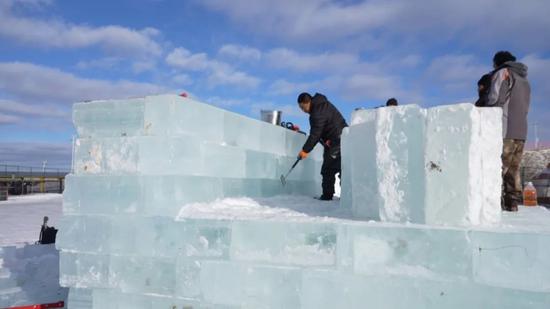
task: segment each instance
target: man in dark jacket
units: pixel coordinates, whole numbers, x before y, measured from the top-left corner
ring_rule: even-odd
[[[521,160],[528,127],[527,117],[530,101],[530,85],[527,79],[527,68],[524,64],[517,62],[515,57],[509,51],[499,51],[494,55],[493,62],[494,70],[492,74],[491,84],[487,102],[487,106],[500,106],[503,110],[503,147],[502,160],[503,168],[502,172],[503,176],[503,184],[502,209],[508,211],[517,211],[518,204],[520,204],[522,196],[522,188],[519,170]]]
[[[342,131],[347,125],[345,120],[333,104],[332,105],[324,95],[317,93],[312,97],[309,93],[301,93],[298,97],[298,102],[299,106],[304,112],[309,114],[310,130],[310,134],[298,156],[300,159],[305,159],[319,141],[324,146],[323,163],[321,171],[323,195],[319,198],[322,200],[332,200],[334,193],[335,177],[337,173],[341,173],[341,155],[340,140]]]
[[[480,107],[488,106],[487,105],[488,97],[490,90],[492,74],[488,73],[489,74],[484,74],[480,79],[477,84],[478,86],[478,100],[475,102],[475,106]]]

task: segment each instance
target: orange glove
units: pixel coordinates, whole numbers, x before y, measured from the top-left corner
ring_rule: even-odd
[[[301,159],[306,159],[308,155],[308,153],[302,150],[298,155],[298,158]]]

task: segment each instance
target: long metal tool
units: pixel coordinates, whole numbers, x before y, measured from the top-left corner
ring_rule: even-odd
[[[283,186],[287,185],[286,184],[286,179],[298,163],[301,159],[302,158],[298,158],[287,173],[286,175],[281,175],[280,179]]]

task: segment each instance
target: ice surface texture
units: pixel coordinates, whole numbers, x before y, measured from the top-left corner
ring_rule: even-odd
[[[61,253],[61,285],[92,290],[93,308],[127,308],[158,308],[155,304],[189,306],[196,308],[361,308],[367,303],[377,308],[501,308],[547,308],[550,303],[550,261],[546,258],[550,253],[550,235],[547,231],[512,231],[504,229],[489,230],[342,220],[297,222],[282,220],[223,220],[186,218],[181,222],[166,217],[90,216],[66,219],[71,222],[70,233],[59,240],[58,246],[64,248]],[[98,232],[86,242],[78,241],[79,235],[89,235]]]
[[[477,108],[470,104],[458,104],[425,109],[412,105],[356,111],[352,117],[352,125],[343,132],[343,159],[344,184],[342,202],[344,206],[351,207],[358,218],[370,219],[392,222],[409,222],[451,225],[473,225],[494,224],[500,222],[500,202],[501,170],[500,155],[502,150],[501,125],[502,114],[500,108]]]
[[[73,159],[74,173],[68,177],[65,198],[65,211],[80,213],[135,213],[172,216],[186,203],[209,201],[222,197],[239,196],[271,196],[279,194],[304,194],[313,196],[320,194],[320,171],[322,151],[318,145],[308,160],[301,161],[288,178],[289,186],[283,187],[280,182],[280,176],[288,171],[305,140],[305,136],[289,130],[178,96],[162,95],[122,101],[104,101],[75,104],[73,113],[74,123],[78,133]]]

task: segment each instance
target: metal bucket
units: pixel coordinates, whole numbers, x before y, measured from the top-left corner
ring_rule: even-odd
[[[261,110],[261,120],[278,126],[281,122],[282,111],[270,110]]]

